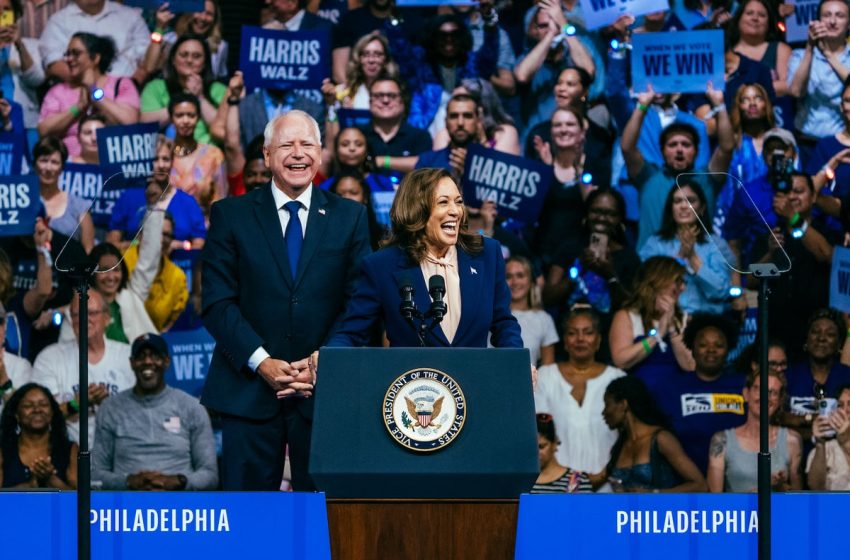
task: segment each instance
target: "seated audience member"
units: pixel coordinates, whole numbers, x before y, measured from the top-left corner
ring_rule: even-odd
[[[818,19],[810,22],[808,37],[804,48],[793,50],[788,67],[789,94],[798,99],[795,127],[799,134],[804,161],[819,139],[839,133],[844,127],[841,108],[841,102],[845,79],[850,71],[850,47],[847,43],[847,37],[850,30],[850,6],[842,0],[825,0],[818,5]]]
[[[842,491],[850,491],[850,385],[841,385],[834,394],[837,401],[837,408],[829,416],[818,416],[811,427],[815,442],[814,449],[809,453],[806,470],[808,486],[811,490]]]
[[[105,402],[98,412],[97,445],[93,451],[92,479],[101,482],[103,490],[215,490],[218,483],[215,443],[208,414],[197,399],[178,389],[167,386],[164,377],[170,362],[168,346],[164,339],[154,334],[145,334],[133,341],[130,364],[135,375],[135,386],[118,394]]]
[[[330,160],[330,177],[319,185],[322,189],[328,189],[340,177],[347,175],[356,175],[363,178],[371,194],[370,204],[373,205],[376,218],[384,227],[389,227],[390,223],[389,212],[400,182],[399,174],[389,175],[381,174],[374,172],[374,162],[368,155],[368,148],[366,136],[362,130],[352,127],[342,129],[334,138],[334,151],[332,156],[325,159]]]
[[[89,413],[89,441],[93,448],[97,409],[106,399],[134,385],[133,375],[128,362],[130,350],[129,345],[106,339],[105,333],[110,317],[107,301],[96,290],[92,290],[89,295],[88,308],[88,353],[89,385],[87,389],[90,408]],[[70,309],[74,338],[48,346],[38,355],[33,367],[32,381],[43,385],[56,399],[66,420],[69,437],[75,442],[79,441],[79,354],[77,337],[79,332],[79,297],[71,300]]]
[[[685,313],[692,314],[699,312],[719,314],[723,312],[730,292],[732,268],[737,265],[737,260],[723,239],[709,236],[703,228],[708,226],[706,197],[698,183],[689,178],[680,180],[680,186],[670,190],[664,205],[661,227],[657,233],[649,238],[640,250],[640,256],[644,260],[654,256],[665,256],[678,259],[686,266],[685,289],[679,297],[679,305]]]
[[[597,69],[590,52],[581,39],[575,35],[567,35],[562,32],[567,24],[560,5],[553,2],[536,10],[527,29],[527,46],[525,52],[517,58],[514,74],[520,99],[520,112],[526,133],[550,117],[556,108],[556,102],[552,94],[552,90],[561,72],[567,67],[579,67],[585,70],[591,77],[595,75]],[[527,135],[523,135],[523,142]]]
[[[381,240],[385,238],[387,231],[385,227],[378,223],[372,204],[373,196],[369,185],[367,181],[356,174],[343,174],[327,181],[331,181],[328,190],[340,196],[354,201],[366,206],[368,223],[370,235],[370,244],[374,252],[379,248]]]
[[[585,151],[586,120],[583,114],[571,107],[554,111],[551,120],[551,146],[547,143],[536,143],[539,157],[546,165],[552,165],[555,178],[546,195],[537,233],[538,250],[545,266],[552,262],[555,253],[564,242],[576,239],[579,232],[585,203],[590,192],[596,188],[610,187],[610,161],[603,160],[600,154],[592,154]]]
[[[70,156],[79,156],[80,146],[77,136],[80,119],[89,113],[98,113],[104,116],[107,124],[133,125],[139,121],[139,94],[132,80],[119,74],[108,73],[116,53],[114,43],[109,37],[80,32],[73,35],[65,53],[68,71],[67,81],[58,83],[48,91],[42,103],[38,131],[41,136],[53,135],[62,138],[68,149]]]
[[[707,488],[705,479],[697,467],[684,451],[678,439],[667,427],[665,419],[656,408],[645,385],[636,376],[624,376],[614,380],[605,388],[603,418],[610,429],[618,431],[602,479],[607,478],[615,492],[704,492]]]
[[[432,139],[427,131],[412,126],[405,121],[409,100],[403,83],[398,79],[382,77],[373,82],[370,92],[371,125],[363,129],[368,147],[376,167],[376,172],[383,173],[389,170],[405,173],[414,169],[419,155],[432,149]]]
[[[616,433],[603,423],[601,414],[604,406],[603,395],[608,383],[626,374],[617,368],[595,361],[602,340],[599,317],[592,309],[585,307],[576,307],[566,316],[563,323],[564,348],[569,356],[566,361],[539,367],[535,394],[535,407],[538,412],[546,412],[553,417],[558,428],[558,438],[561,443],[557,455],[559,462],[584,472],[597,473],[604,468],[609,456],[609,452],[616,439]]]
[[[607,187],[591,191],[585,202],[586,211],[582,220],[583,228],[577,240],[566,239],[556,252],[543,288],[543,301],[546,306],[561,310],[579,302],[589,303],[602,317],[603,331],[603,355],[609,355],[607,340],[612,314],[621,308],[631,292],[632,281],[640,265],[640,259],[625,237],[625,202],[620,192]]]
[[[202,108],[197,97],[191,94],[177,93],[171,97],[168,108],[171,121],[175,128],[175,135],[172,165],[169,180],[171,186],[176,187],[193,196],[206,216],[213,202],[226,196],[228,187],[224,167],[224,154],[218,147],[198,141],[193,133],[196,127]]]
[[[85,115],[80,121],[77,132],[77,138],[80,148],[80,153],[76,156],[69,157],[69,162],[73,163],[95,165],[99,165],[99,155],[97,141],[97,130],[106,126],[106,119],[101,113],[93,113]]]
[[[737,325],[719,315],[699,314],[691,318],[684,332],[683,338],[686,345],[692,352],[695,366],[692,371],[673,371],[666,375],[644,380],[657,405],[679,438],[686,453],[702,473],[706,473],[711,438],[715,432],[739,426],[745,421],[745,404],[742,391],[746,381],[743,375],[730,369],[726,364],[729,351],[736,345],[738,333]]]
[[[346,64],[344,81],[335,85],[329,80],[325,80],[322,87],[326,102],[329,107],[368,110],[370,106],[370,87],[378,77],[383,76],[397,78],[399,74],[398,65],[393,59],[386,37],[376,30],[359,38],[351,50],[350,57]]]
[[[16,389],[23,386],[31,380],[32,368],[29,361],[10,352],[0,345],[0,411],[2,411],[4,404],[10,400]],[[0,341],[5,341],[7,328],[6,311],[2,304],[0,304]],[[8,257],[3,253],[0,266],[1,273],[8,276],[8,281],[11,282],[11,268],[8,262]]]
[[[186,307],[188,300],[188,290],[186,273],[169,258],[175,225],[174,217],[166,210],[162,224],[161,254],[157,270],[144,305],[148,315],[159,333],[164,332],[171,328]],[[142,238],[139,243],[130,246],[124,254],[124,259],[131,279],[139,260],[139,248],[144,245]]]
[[[736,255],[741,265],[741,270],[748,270],[749,264],[762,255],[752,255],[756,241],[761,240],[767,233],[765,221],[769,229],[777,226],[777,216],[773,209],[772,201],[777,188],[781,185],[782,177],[771,170],[778,166],[784,168],[786,163],[780,163],[777,158],[793,161],[797,159],[797,144],[792,133],[784,129],[774,128],[763,135],[761,156],[763,160],[761,166],[764,172],[751,180],[742,184],[732,181],[732,200],[720,226],[723,238],[727,240],[730,248]],[[737,177],[735,168],[730,168],[730,174]]]
[[[593,113],[588,113],[587,97],[593,78],[587,71],[579,67],[568,67],[561,71],[553,88],[553,92],[555,103],[554,111],[571,107],[586,116],[585,149],[588,153],[601,155],[604,160],[609,161],[612,155],[611,147],[614,141],[614,135],[609,123],[594,117]],[[524,150],[525,157],[533,159],[541,159],[535,146],[547,143],[551,144],[551,118],[547,118],[530,129],[526,135]]]
[[[538,457],[540,466],[540,475],[529,493],[538,494],[586,493],[594,491],[588,474],[561,465],[556,457],[557,449],[560,443],[556,434],[556,428],[551,415],[543,413],[537,413],[537,422]]]
[[[728,42],[735,52],[766,67],[771,71],[773,89],[777,97],[786,95],[788,91],[787,75],[791,49],[782,39],[776,7],[765,0],[748,0],[739,5],[727,27]]]
[[[41,200],[46,212],[46,216],[52,229],[66,236],[71,236],[81,243],[86,252],[90,252],[94,245],[94,226],[88,210],[89,206],[88,202],[70,193],[60,190],[59,185],[60,179],[68,154],[65,144],[53,137],[48,136],[39,140],[34,147],[33,156],[35,172],[39,180]]]
[[[498,26],[485,26],[484,41],[480,49],[472,50],[472,36],[463,19],[453,14],[441,14],[428,19],[424,25],[421,45],[411,43],[398,26],[385,25],[384,30],[395,58],[399,65],[400,75],[405,81],[411,94],[408,122],[413,126],[427,130],[433,136],[444,127],[442,112],[452,92],[464,79],[477,78],[488,80],[496,71],[496,61],[499,39]]]
[[[679,306],[678,302],[685,288],[686,268],[673,258],[660,256],[647,259],[638,270],[634,280],[632,294],[614,315],[609,336],[612,360],[614,365],[639,376],[648,382],[656,378],[665,378],[681,370],[690,371],[694,368],[693,358],[690,351],[684,343],[682,334],[688,319]]]
[[[760,445],[760,384],[758,359],[754,359],[742,395],[747,406],[746,420],[743,425],[715,433],[710,442],[707,478],[710,492],[756,492],[758,484],[758,456]],[[800,473],[801,449],[802,445],[800,435],[792,430],[772,424],[769,428],[769,450],[771,454],[771,486],[773,491],[801,490],[802,486]],[[773,420],[785,401],[785,376],[779,368],[768,368],[768,416]],[[774,351],[774,360],[783,358],[785,349],[773,347],[768,352]],[[753,347],[751,353],[754,358],[757,350]]]
[[[61,490],[74,490],[77,483],[77,445],[69,440],[62,412],[57,402],[46,388],[35,383],[27,383],[18,389],[7,403],[0,419],[0,488],[49,488]]]
[[[479,118],[481,143],[499,151],[516,155],[520,155],[519,135],[513,118],[508,114],[494,88],[489,82],[480,78],[470,78],[462,81],[460,85],[453,90],[452,95],[466,94],[472,97],[480,108]],[[439,150],[448,146],[451,140],[447,128],[444,127],[436,133],[433,144],[434,150]]]
[[[91,260],[97,264],[97,270],[91,282],[92,286],[105,300],[108,314],[108,325],[105,333],[107,338],[119,342],[126,343],[147,332],[155,332],[155,327],[145,308],[145,302],[148,298],[160,263],[162,248],[164,211],[153,207],[144,221],[138,251],[138,259],[132,274],[128,271],[128,265],[121,252],[111,243],[103,242],[96,246],[90,255]]]
[[[808,175],[794,172],[791,176],[790,187],[786,192],[775,192],[773,196],[773,211],[779,219],[772,232],[763,234],[754,248],[755,262],[772,263],[781,271],[791,269],[791,273],[783,274],[771,284],[772,295],[769,301],[769,314],[770,332],[787,343],[792,359],[796,359],[806,336],[806,324],[800,319],[810,316],[813,310],[828,306],[829,300],[830,272],[834,247],[842,244],[844,234],[831,226],[822,214],[818,215],[813,210],[815,195],[811,179]],[[750,284],[757,286],[757,279],[750,277]],[[789,385],[793,383],[789,376]]]
[[[847,197],[850,192],[850,81],[844,85],[840,99],[841,115],[843,126],[841,130],[832,136],[820,138],[806,161],[805,172],[812,176],[818,196],[816,203],[821,209],[833,216],[839,216],[841,207],[841,200]]]
[[[214,77],[219,78],[226,78],[228,74],[227,65],[229,50],[229,45],[222,37],[222,27],[220,6],[218,0],[205,0],[203,10],[199,12],[181,14],[177,17],[170,11],[168,6],[162,6],[155,12],[155,32],[159,36],[153,36],[147,48],[144,58],[144,66],[149,75],[154,75],[161,70],[165,62],[165,56],[181,36],[191,34],[204,38],[211,53],[211,66]],[[167,31],[171,22],[174,22],[173,30]]]
[[[813,424],[817,415],[817,398],[815,394],[816,384],[823,387],[825,395],[834,395],[840,386],[850,383],[850,367],[839,361],[839,354],[845,342],[846,322],[839,312],[828,309],[819,309],[810,315],[806,329],[806,336],[802,344],[804,354],[801,360],[793,363],[787,371],[789,406],[780,417],[779,423],[800,433],[803,439],[805,454],[809,452]]]
[[[508,258],[505,265],[505,277],[511,293],[511,311],[521,327],[523,346],[530,350],[531,363],[535,365],[546,365],[555,363],[555,346],[559,338],[553,319],[542,307],[540,299],[540,291],[535,282],[531,263],[527,258],[515,255]]]
[[[169,51],[162,78],[155,79],[147,83],[141,93],[141,122],[158,122],[162,131],[173,125],[169,108],[173,97],[180,93],[187,93],[196,97],[200,106],[197,121],[193,129],[194,139],[203,144],[224,141],[224,115],[219,115],[218,108],[226,93],[226,86],[214,80],[208,46],[204,38],[190,33],[178,38],[174,45]]]
[[[51,15],[40,37],[41,56],[48,75],[61,81],[67,81],[73,72],[72,65],[66,57],[66,49],[74,34],[82,32],[102,34],[114,42],[115,60],[112,66],[112,74],[121,77],[132,77],[138,84],[145,80],[146,74],[139,67],[150,39],[150,32],[138,10],[110,0],[98,0],[94,1],[74,0],[63,9]]]
[[[153,173],[145,188],[134,187],[123,190],[113,209],[106,240],[123,251],[129,246],[136,236],[149,207],[163,208],[173,217],[174,227],[171,249],[183,249],[188,241],[193,249],[202,249],[206,235],[206,229],[203,213],[195,199],[178,188],[168,186],[172,164],[173,142],[160,135],[157,140],[156,155],[153,164]]]
[[[623,131],[621,145],[629,177],[638,189],[640,210],[638,249],[642,247],[648,238],[657,231],[661,225],[664,202],[671,189],[675,188],[677,176],[682,173],[697,173],[690,177],[701,185],[708,202],[708,217],[713,215],[715,192],[723,183],[734,145],[734,138],[726,111],[718,112],[718,145],[713,154],[707,170],[720,175],[702,175],[703,170],[694,168],[695,155],[699,145],[699,138],[693,126],[675,122],[662,130],[659,143],[664,160],[663,166],[647,160],[638,148],[638,139],[649,105],[655,95],[651,92],[638,95],[638,103]],[[723,106],[723,92],[710,89],[708,94],[714,107]]]

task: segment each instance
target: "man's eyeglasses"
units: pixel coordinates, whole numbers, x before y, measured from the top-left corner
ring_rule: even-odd
[[[376,101],[397,101],[402,96],[398,93],[392,92],[377,92],[371,94],[371,100]]]

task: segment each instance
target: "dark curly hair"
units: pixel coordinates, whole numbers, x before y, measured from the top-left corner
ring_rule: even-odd
[[[119,266],[121,272],[122,278],[119,286],[119,290],[123,290],[126,286],[128,281],[129,273],[120,250],[110,243],[106,242],[102,242],[93,248],[88,258],[95,264],[99,263],[100,259],[105,256],[110,255],[116,257],[120,263]],[[89,279],[90,286],[95,287],[94,280],[98,274],[92,274]]]
[[[639,377],[628,375],[613,380],[605,390],[605,396],[617,402],[627,401],[631,413],[640,421],[650,426],[656,426],[669,431],[668,422],[657,406],[645,384]],[[610,459],[606,467],[608,473],[611,473],[616,464],[625,442],[628,436],[624,430],[619,430],[617,439],[611,449]]]
[[[98,68],[103,75],[107,73],[116,55],[116,48],[114,40],[110,37],[84,32],[78,32],[72,35],[71,39],[77,39],[81,41],[87,50],[89,57],[93,58],[99,54]]]
[[[204,54],[204,66],[201,72],[201,77],[203,84],[203,90],[207,98],[212,100],[211,88],[215,80],[211,64],[211,54],[209,46],[205,38],[195,34],[188,33],[179,37],[175,43],[170,49],[163,73],[169,95],[171,97],[178,93],[183,91],[183,87],[180,83],[174,64],[174,59],[179,48],[185,42],[194,40],[201,44]]]
[[[696,313],[690,319],[685,329],[683,336],[683,341],[687,348],[693,351],[695,339],[700,332],[707,328],[714,328],[720,331],[726,339],[727,346],[730,350],[736,347],[739,331],[738,326],[731,320],[721,315],[705,313]]]

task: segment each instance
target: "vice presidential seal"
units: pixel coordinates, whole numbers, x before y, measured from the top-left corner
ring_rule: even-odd
[[[450,376],[438,370],[427,368],[419,368],[407,372],[398,377],[389,387],[385,396],[383,406],[384,422],[390,434],[397,443],[412,450],[425,452],[438,450],[452,442],[460,432],[464,424],[467,409],[464,395],[458,383]]]

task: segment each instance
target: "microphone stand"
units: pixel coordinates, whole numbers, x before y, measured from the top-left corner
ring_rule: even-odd
[[[77,462],[78,483],[77,492],[77,560],[89,560],[91,556],[90,512],[91,508],[91,454],[89,449],[88,416],[89,407],[88,398],[88,300],[89,280],[96,268],[96,263],[90,262],[75,263],[67,273],[74,283],[74,289],[79,295],[79,326],[78,330],[79,370],[79,414],[80,438]]]
[[[761,264],[750,264],[750,270],[755,277],[759,279],[758,319],[759,377],[760,385],[759,398],[761,403],[759,416],[760,426],[759,437],[758,474],[758,560],[769,560],[771,556],[771,457],[769,446],[769,439],[768,388],[768,346],[769,342],[768,329],[768,320],[769,280],[778,278],[780,273],[776,265],[771,263]]]

